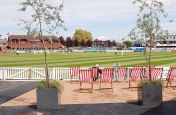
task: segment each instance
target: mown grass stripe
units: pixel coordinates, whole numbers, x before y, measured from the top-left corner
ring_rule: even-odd
[[[62,54],[58,54],[50,53],[52,54],[48,55],[48,62],[49,66],[54,67],[52,66],[59,67],[57,66],[63,67],[67,67],[72,65],[87,66],[95,66],[95,64],[105,65],[108,66],[112,66],[114,62],[115,63],[120,63],[123,65],[127,66],[139,64],[145,64],[145,58],[143,54],[144,53],[124,53],[125,55],[123,58],[119,52],[118,55],[114,55],[114,53],[107,53],[109,54],[103,53],[78,53]],[[15,66],[33,66],[42,67],[44,66],[43,55],[39,54],[33,55],[35,54],[21,54],[18,56],[14,54],[3,54],[1,55],[0,56],[0,66],[6,67]],[[174,58],[176,54],[172,53],[152,53],[152,57],[153,61],[157,61],[160,60],[161,62],[157,64],[160,65],[164,62],[163,61]],[[172,64],[173,62],[169,63],[171,62],[166,63],[166,62],[163,64]]]
[[[134,57],[126,57],[128,56],[124,57],[118,57],[114,56],[112,57],[106,57],[96,58],[98,57],[90,59],[88,58],[84,58],[70,59],[64,59],[66,60],[62,59],[56,59],[58,60],[53,59],[55,60],[51,59],[53,60],[48,60],[49,63],[67,63],[81,61],[87,61],[92,60],[90,61],[100,60],[104,60],[102,61],[107,60],[114,60],[114,59],[118,61],[119,60],[129,59],[128,60],[135,58],[135,59],[139,58],[137,59],[143,59],[144,56],[138,57],[140,56]],[[38,65],[39,63],[43,63],[43,60],[35,60],[28,61],[24,60],[20,60],[16,61],[15,60],[6,62],[5,61],[3,62],[1,62],[1,64],[8,63],[14,63],[14,62],[19,64],[22,63],[31,63],[31,61],[35,62],[36,61],[37,61]],[[171,57],[168,55],[164,55],[160,56],[156,55],[157,56],[153,56],[153,58],[157,58],[158,56],[158,58]]]

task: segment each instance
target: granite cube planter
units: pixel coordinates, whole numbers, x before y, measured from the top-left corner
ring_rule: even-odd
[[[155,106],[153,107],[159,106],[162,102],[162,84],[142,84],[142,105],[145,106]]]
[[[58,96],[60,92],[59,91],[58,89],[54,88],[46,88],[42,89],[37,89],[37,109],[40,110],[57,110],[59,108],[59,104],[60,100],[58,100]]]

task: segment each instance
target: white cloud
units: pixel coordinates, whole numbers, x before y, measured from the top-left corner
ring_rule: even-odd
[[[120,21],[125,20],[134,15],[136,11],[134,10],[134,6],[131,4],[132,0],[127,0],[123,1],[117,0],[91,0],[93,1],[87,0],[65,0],[64,15],[65,22],[70,24],[83,24],[99,22],[110,21],[115,21],[113,20]]]

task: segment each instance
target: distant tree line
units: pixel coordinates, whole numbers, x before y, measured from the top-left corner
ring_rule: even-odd
[[[70,37],[66,37],[65,39],[62,35],[60,38],[59,36],[59,40],[61,44],[67,47],[91,47],[93,42],[93,40],[92,39],[84,40],[85,39],[80,40]],[[116,45],[116,41],[114,40],[107,40],[108,44],[108,47],[115,47]]]
[[[59,37],[59,39],[60,43],[67,47],[90,47],[92,46],[93,38],[91,32],[85,31],[87,30],[80,29],[76,29],[73,35],[73,37],[68,37],[64,38],[63,36]],[[108,44],[108,47],[111,47],[116,46],[116,42],[115,40],[111,41],[112,40],[107,40]]]

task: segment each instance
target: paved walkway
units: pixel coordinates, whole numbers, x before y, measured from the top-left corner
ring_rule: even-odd
[[[87,91],[83,91],[81,94],[78,89],[79,87],[79,83],[77,82],[67,82],[69,81],[61,83],[64,85],[64,89],[61,95],[61,105],[59,110],[57,111],[43,112],[45,111],[37,111],[36,106],[36,102],[35,89],[28,92],[20,96],[1,105],[0,106],[0,115],[14,115],[18,114],[18,115],[22,114],[29,115],[47,114],[56,115],[60,114],[61,115],[115,115],[154,115],[158,114],[163,115],[176,115],[176,91],[171,88],[164,88],[163,93],[163,100],[164,100],[163,104],[159,107],[155,108],[151,108],[142,106],[137,103],[138,94],[136,89],[132,91],[132,90],[128,89],[128,83],[126,82],[115,82],[114,85],[114,91],[112,92],[109,90],[98,90],[98,84],[95,84],[93,93],[88,93]],[[108,84],[103,87],[108,87],[109,84]]]
[[[0,104],[1,104],[16,97],[25,93],[35,88],[36,88],[36,87],[38,83],[39,82],[33,81],[0,81]]]

